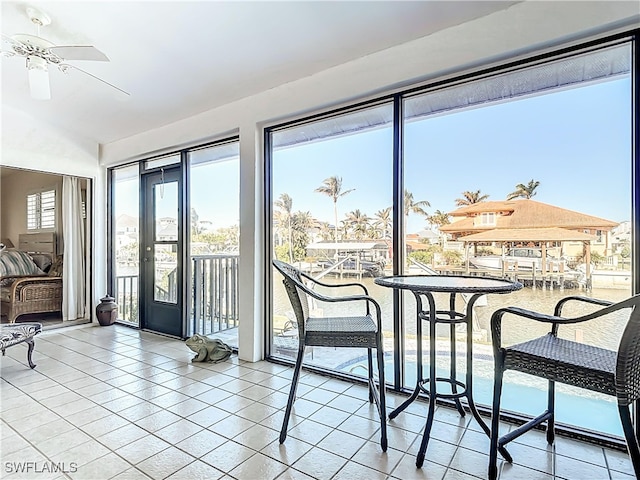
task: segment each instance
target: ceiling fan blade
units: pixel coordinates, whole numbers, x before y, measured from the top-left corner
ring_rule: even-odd
[[[5,34],[1,33],[0,34],[1,38],[9,43],[14,43],[14,40],[9,36]]]
[[[49,48],[51,52],[65,60],[79,60],[102,61],[109,61],[109,58],[102,52],[93,46],[88,45],[86,46],[56,46]]]
[[[7,35],[0,33],[0,38],[5,42],[13,47],[16,43],[15,40],[11,37]],[[15,55],[15,52],[11,51],[3,50],[2,52],[4,56],[11,56]]]
[[[60,70],[65,73],[69,69],[74,69],[79,71],[115,89],[128,96],[131,94],[114,85],[88,72],[76,66],[68,64],[60,64],[59,67]]]

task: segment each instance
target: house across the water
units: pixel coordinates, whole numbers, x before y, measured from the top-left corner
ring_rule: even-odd
[[[481,202],[462,207],[449,213],[453,223],[441,226],[440,231],[449,235],[452,240],[470,243],[476,248],[483,247],[489,248],[507,244],[512,247],[523,246],[535,247],[543,244],[547,248],[554,248],[558,256],[582,257],[586,249],[604,256],[610,255],[612,246],[611,231],[620,223],[528,199],[513,200]]]
[[[449,235],[451,239],[465,244],[467,269],[471,266],[477,268],[491,268],[488,256],[496,259],[501,271],[527,269],[537,271],[562,274],[569,268],[579,267],[590,285],[592,272],[592,251],[606,258],[612,253],[612,231],[619,223],[613,221],[527,199],[482,202],[462,207],[448,214],[453,218],[452,223],[441,227],[441,232]],[[513,253],[526,248],[535,249],[534,255],[517,255]]]

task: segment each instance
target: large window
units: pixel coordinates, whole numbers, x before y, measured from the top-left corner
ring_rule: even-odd
[[[139,325],[139,287],[140,265],[139,257],[140,243],[140,204],[139,200],[140,192],[139,168],[138,164],[114,169],[112,173],[112,216],[113,220],[112,237],[113,254],[112,261],[114,277],[114,296],[118,305],[118,319],[125,322]]]
[[[347,277],[363,282],[383,307],[387,378],[397,390],[415,387],[417,341],[427,347],[428,333],[417,339],[414,295],[393,296],[393,291],[376,287],[371,277],[391,273],[420,274],[491,275],[515,277],[526,286],[517,293],[481,297],[474,308],[473,343],[474,396],[478,405],[492,404],[493,364],[489,317],[500,306],[515,305],[549,313],[560,298],[577,294],[617,301],[630,296],[638,272],[632,271],[632,106],[631,43],[620,42],[488,71],[462,80],[396,95],[394,103],[373,105],[269,129],[269,163],[272,254],[327,282],[338,282]],[[616,436],[622,435],[614,399],[561,385],[557,389],[557,423]],[[296,350],[296,322],[277,273],[273,273],[271,297],[272,325],[272,356],[291,360]],[[504,410],[532,416],[545,409],[546,382],[509,373],[505,378]],[[559,335],[615,350],[625,322],[616,316],[596,327],[561,328]],[[306,364],[357,375],[366,372],[362,352],[328,352],[315,348],[307,353]],[[544,330],[512,319],[503,332],[505,342],[514,343]],[[450,329],[437,330],[437,357],[447,363]],[[458,348],[459,380],[464,381],[465,347]],[[313,305],[315,316],[333,313],[331,307]],[[349,258],[369,261],[369,269]],[[428,364],[428,349],[424,348],[424,364]],[[400,192],[394,209],[393,192]]]
[[[381,302],[383,310],[383,327],[388,339],[392,338],[392,305],[386,291],[372,282],[375,277],[391,270],[392,186],[389,180],[392,175],[392,105],[387,103],[358,111],[289,127],[272,133],[272,173],[273,177],[272,210],[273,257],[295,265],[314,277],[326,283],[342,282],[354,278],[366,285],[371,295]],[[273,317],[272,338],[274,355],[290,359],[297,354],[297,322],[278,273],[273,271]],[[362,367],[366,358],[366,349],[340,349],[313,347],[307,349],[306,363],[357,375],[367,374]],[[314,316],[337,316],[345,304],[312,304]],[[389,353],[392,349],[390,340],[385,350]],[[327,291],[330,296],[339,293]],[[358,303],[353,308],[362,308]]]
[[[622,233],[631,221],[631,104],[630,45],[624,44],[564,58],[409,97],[405,100],[404,157],[406,187],[430,202],[429,215],[411,219],[407,233],[426,227],[438,235],[438,241],[419,253],[420,259],[438,272],[502,275],[502,263],[509,261],[508,268],[526,287],[511,295],[490,295],[475,307],[474,342],[474,394],[476,401],[489,406],[492,398],[493,366],[489,320],[493,310],[510,304],[551,314],[558,299],[571,294],[585,294],[615,302],[631,295],[630,236]],[[622,435],[615,399],[568,387],[557,386],[557,422],[617,435]],[[503,409],[534,415],[543,411],[546,403],[546,381],[511,373],[507,374]],[[560,328],[560,335],[615,350],[624,324],[616,317],[604,324]],[[545,327],[509,318],[503,330],[504,343],[517,343],[544,331]],[[545,257],[547,273],[542,273],[541,256]],[[415,341],[408,328],[406,343]],[[407,298],[407,312],[412,310],[412,299]],[[445,356],[446,341],[437,358]],[[589,272],[585,263],[588,251],[590,259]],[[409,386],[415,378],[407,378]]]
[[[238,346],[238,307],[239,217],[239,142],[236,140],[224,143],[188,151],[190,187],[190,260],[192,300],[190,304],[190,333],[214,334],[232,346]]]

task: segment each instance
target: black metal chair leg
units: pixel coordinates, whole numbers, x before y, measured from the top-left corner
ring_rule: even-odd
[[[629,409],[627,406],[618,405],[618,408],[629,453],[633,466],[636,478],[640,478],[640,450],[637,437],[636,437]]]
[[[385,392],[386,388],[384,369],[384,354],[382,346],[381,339],[379,339],[377,349],[378,376],[379,378],[379,414],[381,425],[381,447],[383,452],[387,451],[388,445],[386,423],[386,396]]]
[[[368,374],[370,381],[368,382],[369,388],[368,386],[369,396],[369,401],[371,404],[374,400],[373,385],[372,387],[373,381],[373,366],[372,353],[371,348],[367,348],[368,358]]]
[[[503,378],[503,370],[501,365],[495,367],[495,373],[493,399],[492,415],[490,437],[490,449],[488,475],[488,480],[496,480],[498,475],[497,462],[497,458],[499,439],[499,428],[500,406]]]
[[[286,440],[288,425],[292,408],[295,400],[298,382],[304,355],[304,345],[299,349],[291,385],[290,392],[279,438],[279,443],[282,444]]]
[[[458,412],[461,417],[465,417],[466,415],[466,413],[463,406],[462,405],[459,398],[455,398],[454,401],[454,403]],[[454,391],[453,394],[458,393]]]
[[[546,436],[548,444],[551,445],[554,443],[555,435],[555,381],[549,381],[548,394],[548,412],[551,414],[547,422],[547,429]]]

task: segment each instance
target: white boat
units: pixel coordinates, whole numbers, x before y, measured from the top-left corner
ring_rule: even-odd
[[[469,258],[470,264],[477,268],[484,269],[493,269],[502,271],[504,264],[504,269],[508,271],[517,270],[530,270],[534,268],[537,270],[542,270],[542,250],[535,248],[512,248],[507,251],[505,255],[487,255],[473,256]],[[547,254],[546,257],[546,267],[547,271],[559,272],[561,271],[566,272],[567,268],[565,260],[559,259]]]

